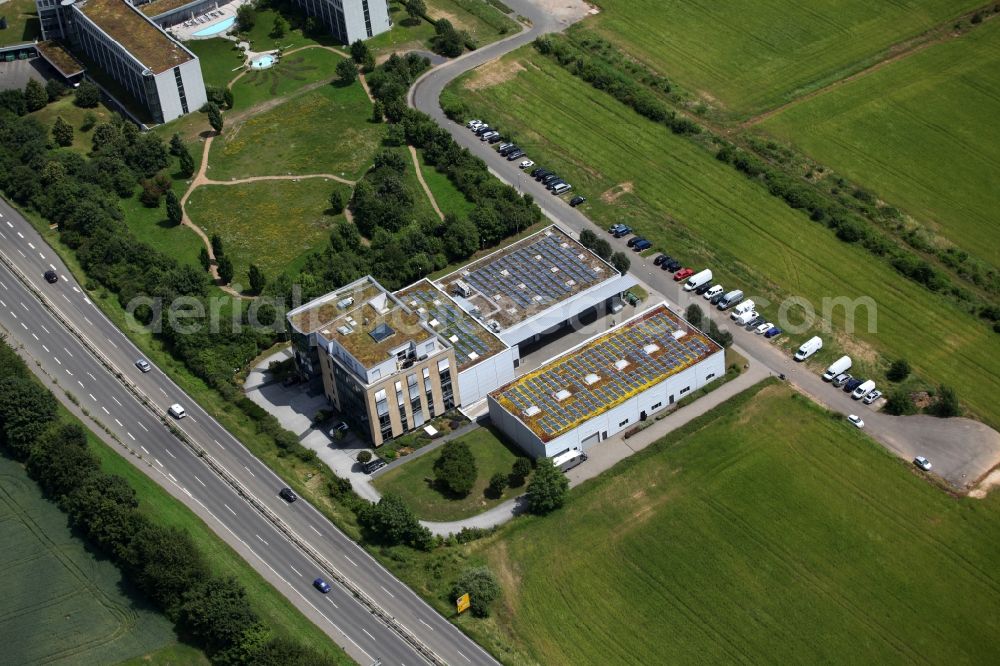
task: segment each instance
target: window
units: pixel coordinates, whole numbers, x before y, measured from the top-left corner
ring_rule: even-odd
[[[629,419],[625,419],[625,420],[619,423],[618,425],[619,427],[623,427],[629,423]]]
[[[371,381],[376,381],[380,379],[381,377],[381,370],[377,368],[371,371]]]
[[[662,401],[655,404],[650,407],[650,411],[652,411],[662,407]]]
[[[706,381],[709,380],[713,379],[716,375],[715,373],[711,373],[706,376]]]
[[[679,394],[682,395],[685,393],[690,391],[690,387],[685,387],[679,391]]]

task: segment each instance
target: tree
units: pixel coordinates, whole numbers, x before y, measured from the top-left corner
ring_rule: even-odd
[[[234,97],[232,89],[228,87],[223,89],[222,97],[223,95],[223,101],[227,109],[232,109],[234,105]]]
[[[933,415],[944,418],[958,417],[961,413],[961,409],[957,395],[952,388],[945,385],[940,385],[936,400],[929,410]]]
[[[685,314],[685,319],[696,327],[701,327],[701,324],[704,314],[701,308],[698,304],[694,303],[687,307]]]
[[[100,91],[94,83],[87,81],[82,81],[75,91],[74,98],[75,105],[81,108],[93,108],[97,107],[100,101]]]
[[[616,251],[611,256],[609,260],[612,265],[623,275],[627,273],[630,267],[630,260],[627,255],[620,251]]]
[[[344,203],[343,196],[340,190],[336,189],[330,194],[329,201],[331,210],[333,214],[337,215],[343,212],[344,208]]]
[[[403,174],[406,169],[406,160],[397,152],[386,150],[381,150],[374,157],[373,169],[378,170],[387,168],[398,174]]]
[[[185,146],[184,152],[181,153],[179,157],[179,171],[182,178],[189,178],[194,174],[195,168],[194,160]]]
[[[375,70],[376,63],[375,58],[373,53],[369,51],[365,55],[363,60],[361,64],[363,71],[367,72],[371,72]]]
[[[52,129],[52,136],[57,145],[64,147],[72,146],[74,132],[73,127],[60,116],[57,116]]]
[[[133,575],[132,577],[138,588],[162,608],[170,611],[178,606],[185,592],[195,587],[208,577],[207,567],[187,532],[174,527],[165,528],[147,522],[138,530],[128,548],[125,558]]]
[[[568,478],[558,469],[554,465],[550,458],[543,458],[538,461],[533,477],[527,488],[528,507],[531,512],[540,515],[546,514],[562,506],[569,486]]]
[[[341,59],[336,66],[336,72],[339,84],[343,86],[351,85],[355,80],[356,82],[358,73],[357,66],[352,60],[346,59]]]
[[[530,459],[525,457],[518,457],[514,462],[512,466],[512,471],[510,477],[510,486],[515,487],[519,487],[524,484],[525,480],[532,471],[532,463]]]
[[[445,252],[451,260],[460,260],[471,256],[480,246],[479,230],[470,220],[460,218],[452,212],[445,216],[443,243]]]
[[[201,246],[199,254],[199,262],[206,271],[208,271],[211,264],[211,259],[208,252],[207,247]]]
[[[911,371],[909,363],[904,359],[896,359],[891,365],[887,373],[887,378],[891,381],[898,382],[902,381],[908,377]]]
[[[499,498],[503,493],[509,484],[509,475],[500,472],[496,472],[490,479],[488,490],[494,497]]]
[[[218,274],[220,279],[223,284],[230,284],[234,276],[234,267],[231,259],[227,256],[224,256],[218,259],[217,264]]]
[[[580,232],[580,243],[588,248],[592,248],[598,237],[591,229],[587,228]]]
[[[174,133],[171,138],[168,144],[168,150],[171,155],[179,157],[182,153],[188,151],[179,133]]]
[[[91,111],[84,112],[83,120],[80,127],[80,131],[86,132],[90,131],[97,123],[98,119],[97,115]]]
[[[445,444],[439,457],[434,464],[434,469],[437,483],[452,493],[459,496],[467,496],[476,482],[477,474],[476,462],[467,443],[456,440],[452,440]]]
[[[224,123],[221,112],[218,106],[209,102],[207,114],[210,125],[216,133],[221,133]],[[241,9],[248,6],[246,5],[242,5]]]
[[[916,406],[907,391],[901,388],[897,388],[888,394],[883,411],[892,415],[906,415],[915,414],[917,410]]]
[[[484,618],[489,616],[489,607],[501,594],[502,590],[495,576],[487,566],[466,569],[452,587],[451,596],[453,602],[466,593],[469,594],[470,610],[475,617]]]
[[[379,124],[383,122],[384,116],[384,106],[381,101],[377,100],[373,104],[371,120],[373,124]]]
[[[5,109],[17,116],[23,116],[28,112],[25,100],[24,92],[19,89],[9,89],[0,91],[0,109]]]
[[[419,533],[424,530],[415,516],[400,496],[393,493],[386,493],[377,504],[369,504],[362,509],[359,514],[359,523],[384,543],[391,544],[414,543],[423,537]]]
[[[213,234],[210,240],[212,251],[213,256],[217,259],[224,255],[223,242],[221,238],[218,234]]]
[[[185,592],[179,608],[178,623],[199,640],[206,647],[209,655],[230,649],[238,644],[247,632],[252,630],[259,622],[259,618],[251,608],[247,599],[245,590],[233,577],[221,578],[213,577],[201,582],[191,589]]]
[[[350,45],[351,56],[355,63],[361,65],[365,62],[365,58],[369,53],[369,49],[366,43],[362,39],[358,39]]]
[[[3,442],[8,448],[15,459],[24,461],[35,441],[46,429],[55,416],[55,398],[44,388],[30,379],[18,377],[0,378],[0,433]]]
[[[463,52],[464,48],[462,38],[452,25],[447,19],[439,19],[435,24],[435,35],[432,40],[433,46],[435,51],[440,54],[449,57],[457,57]]]
[[[404,5],[406,12],[409,17],[411,24],[417,24],[426,13],[427,9],[424,0],[404,0]]]
[[[237,10],[236,15],[236,22],[240,32],[249,32],[254,26],[256,22],[256,11],[251,3],[241,5]]]
[[[29,112],[37,111],[45,107],[49,101],[49,97],[43,85],[38,81],[30,78],[25,88],[25,100]]]
[[[168,190],[165,199],[165,206],[168,221],[175,226],[181,224],[183,217],[183,211],[179,199],[176,195],[173,190]]]
[[[62,84],[59,80],[52,78],[47,81],[45,85],[45,89],[49,102],[53,102],[61,98],[66,92],[66,86]]]
[[[358,453],[356,458],[359,463],[364,464],[368,462],[372,459],[372,455],[370,451],[363,450]]]
[[[287,20],[279,14],[276,14],[274,20],[272,29],[269,35],[273,38],[279,39],[284,37],[289,27]]]
[[[250,264],[248,271],[248,276],[251,292],[255,294],[261,294],[266,284],[266,277],[261,269],[256,264]]]

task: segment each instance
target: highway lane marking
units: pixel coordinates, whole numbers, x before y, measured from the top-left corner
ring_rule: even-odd
[[[237,514],[229,505],[224,503],[225,508],[227,508],[233,515],[237,515]]]
[[[311,525],[309,525],[310,529],[311,529],[318,535],[322,536],[321,532]]]
[[[265,546],[266,546],[270,545],[258,534],[255,534],[256,538],[262,542]]]
[[[140,445],[140,448],[147,454],[151,453],[147,449],[144,445]]]
[[[18,248],[17,250],[20,255],[24,258],[26,258],[26,257],[25,253]]]
[[[32,337],[37,341],[39,341],[40,340],[36,334],[35,333],[31,333]]]
[[[79,289],[75,286],[72,287],[72,288],[75,293],[79,293]]]
[[[112,400],[113,400],[121,407],[123,407],[122,403],[119,401],[113,396],[112,395]]]
[[[164,397],[165,396],[169,395],[160,387],[158,387],[161,393],[163,393]]]
[[[12,316],[14,319],[18,319],[17,315],[12,311],[9,311]]]
[[[20,304],[25,310],[26,311],[30,311],[28,307],[22,302],[20,302]]]
[[[110,415],[110,412],[103,406],[101,406],[102,410],[108,415]]]
[[[114,420],[117,422],[120,427],[124,427],[124,425],[121,421],[116,418]]]
[[[1,232],[0,233],[0,237],[1,237],[6,240],[7,238],[7,236]]]
[[[422,624],[427,627],[431,630],[434,631],[434,628],[430,625],[420,618],[418,618],[418,621]]]
[[[148,428],[141,423],[141,422],[137,422],[137,423],[144,431],[149,432]]]
[[[53,270],[57,270],[55,266],[54,265],[50,263],[50,268]]]
[[[44,260],[46,259],[45,255],[40,251],[38,253],[41,259]]]
[[[203,487],[207,487],[205,483],[198,477],[196,476],[194,476],[195,480],[199,482]]]
[[[42,344],[42,348],[44,349],[46,353],[51,353],[47,347],[45,346],[47,345]]]
[[[332,604],[335,609],[339,609],[339,607],[330,597],[326,597],[327,601]],[[340,633],[343,633],[342,629]]]
[[[96,383],[97,379],[92,373],[88,371],[87,374],[91,377],[92,381],[93,379]]]
[[[28,245],[32,250],[35,250],[36,249],[32,242],[31,243],[29,240]],[[23,236],[22,237],[23,239]]]
[[[0,306],[5,307],[6,309],[7,305],[4,301],[0,300]]]
[[[77,383],[82,387],[80,388],[85,388],[84,384],[79,380],[77,380]]]
[[[375,638],[367,630],[362,627],[362,631],[371,638],[372,641],[375,641]]]
[[[4,282],[0,281],[0,287],[4,288],[5,290],[9,290],[9,289]]]
[[[92,395],[94,394],[88,393],[92,400],[96,401],[96,398]]]
[[[108,342],[117,349],[119,347],[109,338],[108,337]]]
[[[53,356],[53,359],[60,365],[62,365],[62,363],[58,358],[58,357]]]
[[[71,357],[73,357],[73,354],[65,347],[63,347],[64,351]]]
[[[471,659],[468,658],[465,654],[460,651],[456,650],[457,653],[464,658],[467,662],[472,663]]]
[[[198,423],[197,422],[194,417],[190,416],[187,417],[189,422],[196,423]]]
[[[176,459],[176,456],[169,450],[171,449],[165,449],[167,454],[171,456],[172,458]]]
[[[129,432],[127,430],[126,433],[133,441],[136,441],[135,437]]]
[[[245,468],[247,472],[251,474],[251,476],[255,476],[255,475],[249,468],[244,465],[244,470]]]
[[[289,565],[292,571],[298,575],[301,576],[303,575],[293,566]]]
[[[93,322],[92,322],[85,316],[84,315],[84,319],[89,325],[93,325]]]
[[[380,585],[381,589],[389,595],[390,597],[395,598],[395,595],[393,594],[383,586]]]
[[[73,374],[67,367],[66,372],[71,376],[73,376]]]
[[[22,326],[26,331],[29,330],[27,326],[22,322],[21,323]]]
[[[61,294],[62,297],[68,302],[70,302],[68,298],[65,294]]]
[[[20,231],[16,232],[19,238],[20,237],[22,240],[24,237],[23,235]]]
[[[356,567],[358,566],[351,558],[346,555],[344,555],[345,559],[347,559],[352,565]]]
[[[175,476],[171,474],[173,473],[168,473],[168,475],[176,484],[177,480]]]
[[[185,487],[181,487],[181,488],[189,497],[193,498],[193,496],[191,492],[186,488]]]
[[[46,334],[51,335],[51,332],[43,325],[45,324],[40,324],[41,327]]]
[[[161,467],[165,467],[164,466],[158,459],[154,458],[155,462]]]

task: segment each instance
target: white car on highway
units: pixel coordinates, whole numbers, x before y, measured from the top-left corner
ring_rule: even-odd
[[[186,412],[183,407],[179,404],[175,403],[168,408],[168,413],[177,420],[182,419],[186,416]]]
[[[534,162],[529,159],[528,159],[521,161],[518,165],[520,169],[526,169],[531,167],[534,166]]]

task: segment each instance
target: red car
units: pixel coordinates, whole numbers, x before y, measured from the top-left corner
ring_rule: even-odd
[[[686,279],[694,273],[693,269],[689,268],[682,268],[674,274],[673,279],[678,282]]]

